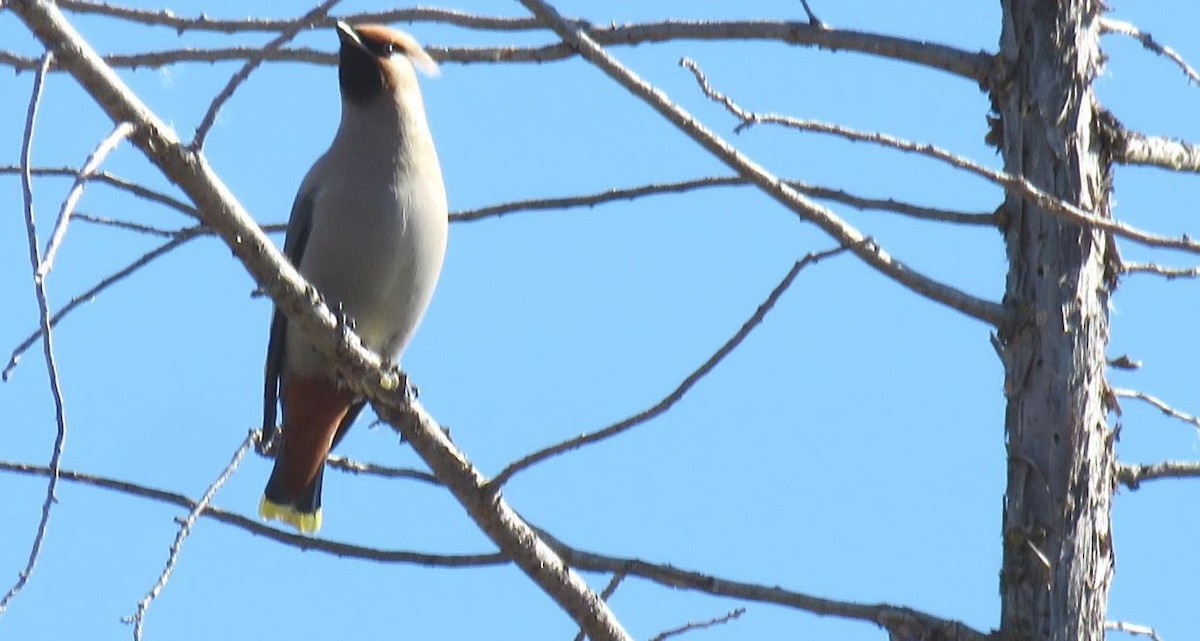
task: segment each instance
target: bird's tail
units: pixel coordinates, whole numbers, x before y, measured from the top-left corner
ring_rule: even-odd
[[[323,470],[319,471],[310,486],[304,489],[297,498],[289,498],[286,493],[280,462],[276,461],[276,469],[272,474],[259,505],[259,515],[265,519],[285,522],[304,534],[314,533],[320,529],[322,521],[321,502],[321,493]]]
[[[330,380],[284,375],[282,383],[283,426],[275,464],[259,507],[260,517],[286,522],[305,534],[316,532],[321,527],[321,493],[324,463],[333,444],[357,414],[362,404],[352,391]]]

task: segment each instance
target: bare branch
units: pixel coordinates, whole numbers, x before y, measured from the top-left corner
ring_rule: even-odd
[[[957,621],[945,619],[909,608],[887,604],[868,604],[827,599],[782,588],[735,581],[707,574],[681,569],[671,565],[650,563],[639,559],[607,556],[573,548],[540,529],[539,533],[571,566],[590,571],[624,572],[675,589],[686,589],[717,596],[784,606],[820,615],[834,616],[876,624],[888,630],[892,639],[944,639],[950,641],[988,641],[988,636]]]
[[[432,485],[439,486],[443,485],[435,476],[427,472],[406,468],[396,468],[368,462],[360,462],[341,455],[329,455],[326,460],[326,465],[333,469],[357,475],[365,475],[393,479],[407,479],[419,481]]]
[[[1062,199],[1057,198],[1034,185],[1026,178],[990,168],[964,157],[927,143],[917,143],[879,132],[866,132],[820,121],[800,119],[775,114],[761,114],[744,109],[727,96],[714,89],[694,61],[686,58],[679,63],[692,72],[704,93],[711,99],[725,106],[728,111],[742,122],[734,130],[739,131],[759,123],[775,124],[794,129],[836,135],[850,140],[869,142],[936,159],[979,176],[1025,198],[1033,204],[1070,223],[1104,230],[1147,246],[1168,248],[1200,254],[1200,243],[1185,235],[1177,238],[1152,234],[1118,221],[1098,216]]]
[[[713,41],[766,41],[817,48],[833,52],[852,51],[922,65],[975,81],[982,87],[990,86],[1000,73],[994,55],[986,52],[970,52],[922,40],[912,40],[880,34],[820,27],[798,22],[766,21],[692,21],[671,20],[662,22],[605,26],[592,28],[581,27],[594,41],[607,46],[626,46],[682,40]],[[538,63],[568,59],[578,54],[571,46],[558,44],[530,47],[450,47],[430,45],[424,48],[438,61],[445,63]],[[226,47],[209,49],[183,49],[103,56],[103,60],[112,68],[154,68],[184,62],[211,62],[249,59],[263,53],[259,47]],[[264,54],[262,60],[336,65],[336,55],[307,48],[285,48]],[[0,50],[0,64],[22,71],[36,69],[36,59]]]
[[[374,548],[292,533],[271,527],[259,521],[209,505],[201,511],[200,515],[242,530],[303,551],[316,551],[342,558],[355,558],[387,563],[409,564],[431,567],[459,568],[505,565],[511,562],[502,553],[470,554],[435,554]],[[63,480],[183,507],[189,510],[195,509],[198,502],[184,495],[113,478],[62,469],[60,475]],[[0,461],[0,470],[32,476],[48,476],[51,470],[46,466]]]
[[[38,524],[26,564],[19,573],[16,581],[0,599],[0,615],[27,583],[37,562],[46,534],[52,507],[57,501],[56,491],[59,478],[60,463],[67,433],[64,399],[59,379],[50,326],[48,301],[43,279],[39,272],[40,261],[32,188],[32,177],[27,170],[22,174],[22,186],[27,239],[32,276],[38,307],[43,339],[43,352],[47,368],[49,388],[54,401],[57,432],[48,469],[49,478]],[[31,166],[33,136],[45,78],[54,55],[48,48],[35,76],[28,108],[21,150],[21,166],[27,168]]]
[[[1106,621],[1103,626],[1107,630],[1116,630],[1134,636],[1147,636],[1153,641],[1162,641],[1162,639],[1152,627],[1120,621]]]
[[[703,188],[734,186],[753,186],[752,181],[738,176],[713,176],[681,181],[649,184],[626,188],[613,188],[606,191],[566,197],[522,200],[451,213],[450,222],[469,222],[506,215],[514,212],[588,207],[620,200],[631,200],[645,196],[685,192]],[[863,210],[885,210],[920,219],[975,225],[995,226],[996,218],[992,213],[969,213],[922,206],[889,199],[868,198],[854,195],[842,190],[789,180],[787,184],[800,193],[819,199],[832,200]]]
[[[503,498],[487,490],[484,479],[408,391],[407,377],[393,368],[385,369],[378,355],[363,347],[361,340],[320,300],[316,290],[301,277],[252,219],[199,152],[183,145],[173,131],[147,107],[67,22],[51,0],[10,0],[7,4],[99,104],[114,122],[131,121],[139,125],[133,141],[197,206],[207,224],[224,240],[258,284],[319,353],[331,358],[348,386],[372,400],[376,413],[396,426],[485,534],[596,641],[623,641],[630,638],[604,602],[514,513]]]
[[[1179,53],[1170,47],[1158,43],[1150,33],[1144,32],[1131,23],[1106,17],[1102,17],[1098,20],[1101,34],[1108,34],[1112,33],[1129,36],[1141,42],[1144,48],[1167,58],[1180,68],[1191,83],[1200,85],[1200,76],[1194,68],[1190,66]]]
[[[180,34],[189,31],[215,31],[227,33],[244,32],[281,31],[295,24],[294,19],[218,19],[202,14],[196,17],[180,16],[169,10],[138,9],[105,2],[99,3],[80,0],[59,0],[58,5],[71,12],[101,15],[143,24],[170,27]],[[500,31],[518,31],[539,29],[537,22],[531,18],[521,17],[516,18],[479,16],[455,10],[432,7],[415,7],[415,8],[342,15],[340,19],[354,23],[431,22],[470,28]],[[325,26],[333,26],[332,18],[315,22]]]
[[[141,198],[162,204],[194,218],[199,218],[198,212],[190,205],[163,193],[150,189],[139,184],[118,177],[107,172],[97,172],[87,177],[88,182],[101,182],[130,193]],[[79,175],[80,170],[72,167],[35,167],[30,169],[31,174],[38,176],[69,176],[73,177]],[[9,174],[20,175],[21,167],[14,165],[0,165],[0,175]]]
[[[224,87],[214,98],[201,121],[189,146],[194,150],[202,149],[206,136],[215,122],[217,115],[222,107],[250,74],[262,64],[265,54],[278,49],[296,37],[300,31],[311,26],[318,20],[325,17],[329,10],[342,0],[324,0],[298,20],[287,27],[275,38],[262,47],[259,53],[253,56],[232,76]]]
[[[1115,132],[1113,151],[1114,161],[1127,165],[1151,166],[1176,171],[1200,173],[1200,145],[1159,136],[1150,136],[1118,126]]]
[[[1122,273],[1133,274],[1138,273],[1159,275],[1171,280],[1178,278],[1193,278],[1200,277],[1200,267],[1182,268],[1165,267],[1154,263],[1145,263],[1127,262],[1122,264]]]
[[[1200,462],[1184,461],[1166,461],[1153,464],[1128,464],[1119,466],[1116,475],[1117,481],[1132,490],[1137,490],[1142,482],[1149,480],[1195,478],[1200,477]]]
[[[121,121],[114,129],[95,149],[89,156],[82,167],[76,175],[74,183],[64,200],[37,272],[43,279],[51,270],[58,250],[65,236],[70,219],[77,205],[89,177],[97,172],[99,167],[116,146],[133,132],[133,124]]]
[[[807,0],[800,0],[803,8],[807,16],[807,19],[810,25],[821,28],[827,28],[827,25],[817,17],[809,5]]]
[[[134,627],[133,637],[135,641],[141,641],[146,612],[152,603],[165,587],[176,567],[182,546],[200,515],[210,504],[217,492],[229,479],[255,440],[256,433],[252,430],[238,447],[227,466],[209,486],[201,498],[194,506],[189,513],[180,523],[180,528],[169,550],[169,555],[164,567],[157,580],[147,593],[138,603],[134,614],[123,619],[127,623],[132,623]]]
[[[582,570],[640,577],[674,589],[686,589],[717,596],[778,605],[822,615],[836,616],[873,623],[884,627],[897,638],[945,639],[949,641],[988,641],[988,636],[959,622],[944,619],[908,608],[882,604],[866,604],[826,599],[780,588],[729,580],[664,564],[655,564],[637,559],[607,556],[572,548],[539,528],[538,534],[574,567]],[[289,533],[210,505],[202,511],[201,515],[269,539],[304,550],[314,550],[345,558],[357,558],[389,563],[415,564],[433,567],[458,568],[508,564],[508,559],[502,554],[456,555],[433,555],[402,551],[382,550]],[[62,469],[60,473],[63,480],[193,509],[197,502],[186,496],[121,480]],[[49,467],[0,461],[0,470],[27,475],[44,476],[49,475]]]
[[[853,253],[872,267],[913,291],[997,327],[1008,319],[1008,311],[999,304],[973,296],[930,278],[895,259],[877,244],[863,242],[866,237],[829,210],[814,203],[759,165],[695,119],[692,115],[670,100],[665,93],[646,82],[614,58],[581,28],[566,21],[550,6],[539,0],[521,0],[524,5],[555,30],[564,41],[630,92],[644,101],[679,129],[740,175],[752,181],[764,192],[796,214],[818,225],[841,245],[850,246]]]
[[[1133,359],[1128,354],[1123,354],[1115,358],[1108,359],[1107,362],[1110,367],[1131,371],[1140,369],[1143,365],[1142,361]]]
[[[175,238],[180,231],[166,229],[149,225],[108,217],[94,215],[83,211],[77,211],[74,217],[84,222],[104,227],[109,227],[165,238]]]
[[[169,241],[146,253],[125,267],[103,279],[90,289],[74,297],[61,309],[50,318],[50,326],[54,327],[69,313],[84,303],[89,302],[109,287],[119,282],[150,263],[180,246],[208,232],[205,228],[199,226],[180,231]],[[43,329],[38,328],[13,349],[7,364],[0,374],[0,380],[8,381],[24,353],[44,334]]]
[[[1153,406],[1159,410],[1164,414],[1190,424],[1200,429],[1200,417],[1180,411],[1158,398],[1141,391],[1122,388],[1111,388],[1112,393],[1115,397],[1136,399],[1147,403]]]
[[[705,629],[730,622],[739,618],[746,612],[746,608],[741,607],[733,610],[721,616],[715,617],[706,621],[694,622],[689,622],[682,626],[662,632],[651,639],[651,641],[664,641],[669,638],[681,635],[691,631]]]
[[[501,487],[516,474],[542,461],[625,432],[662,414],[676,404],[688,391],[740,345],[761,322],[791,285],[802,270],[809,265],[851,249],[850,247],[839,247],[821,252],[810,253],[795,263],[783,278],[733,336],[729,339],[699,367],[688,375],[675,389],[653,406],[602,429],[582,434],[531,453],[508,465],[491,480],[490,487],[497,489]]]

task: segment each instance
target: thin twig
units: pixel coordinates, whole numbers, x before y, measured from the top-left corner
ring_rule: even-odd
[[[47,244],[41,263],[38,268],[38,275],[44,278],[51,270],[58,250],[65,236],[69,222],[90,176],[96,173],[99,167],[118,144],[134,132],[134,124],[127,122],[120,122],[114,129],[95,149],[88,157],[83,166],[76,175],[74,183],[64,200],[50,238]]]
[[[1159,410],[1164,414],[1190,424],[1200,429],[1200,417],[1178,410],[1162,400],[1139,390],[1134,390],[1122,388],[1111,388],[1111,392],[1116,396],[1122,398],[1128,398],[1140,400],[1153,406]]]
[[[99,226],[115,228],[168,239],[176,237],[179,231],[114,218],[95,215],[82,211],[77,211],[74,216],[77,220]]]
[[[1142,482],[1150,480],[1194,478],[1200,477],[1200,462],[1186,461],[1165,461],[1160,463],[1148,464],[1126,464],[1118,466],[1116,477],[1117,481],[1132,490],[1137,490]]]
[[[910,608],[883,603],[869,604],[829,599],[777,587],[731,580],[705,573],[681,569],[673,565],[651,563],[639,559],[608,556],[573,548],[539,528],[538,533],[572,566],[591,571],[623,571],[632,576],[640,577],[673,589],[686,589],[717,596],[762,603],[770,603],[813,613],[873,623],[888,630],[892,639],[952,639],[956,641],[987,641],[988,636],[957,621],[945,619]]]
[[[707,78],[694,61],[685,58],[679,63],[691,71],[701,89],[710,99],[723,105],[733,115],[741,121],[734,131],[740,131],[759,123],[774,124],[794,129],[835,135],[849,140],[868,142],[933,158],[974,174],[1022,197],[1062,219],[1075,224],[1103,230],[1147,246],[1168,248],[1200,254],[1200,242],[1192,240],[1189,236],[1171,237],[1153,234],[1121,222],[1096,215],[1050,194],[1034,185],[1027,178],[992,169],[974,161],[928,143],[917,143],[879,132],[867,132],[825,122],[749,111],[712,87]]]
[[[599,595],[600,599],[607,601],[609,600],[626,577],[626,573],[618,571],[613,573],[609,582]],[[586,633],[581,627],[573,641],[584,641],[586,637]]]
[[[1200,277],[1200,267],[1183,268],[1167,267],[1153,263],[1146,263],[1126,262],[1122,264],[1122,273],[1131,274],[1137,273],[1159,275],[1171,280],[1178,278],[1195,278]]]
[[[189,146],[193,150],[202,150],[205,139],[214,123],[220,110],[236,90],[265,59],[265,54],[275,51],[297,36],[301,30],[311,27],[315,22],[325,17],[330,10],[342,0],[325,0],[286,28],[276,37],[262,47],[260,54],[252,56],[229,80],[222,90],[215,96],[199,125]]]
[[[255,440],[255,432],[251,431],[236,450],[227,466],[209,486],[199,501],[195,503],[188,515],[180,522],[180,527],[170,548],[168,558],[157,580],[146,594],[138,603],[134,614],[123,619],[127,623],[132,623],[134,627],[133,637],[135,641],[141,641],[146,612],[167,584],[177,565],[182,546],[200,515],[210,504],[219,489],[228,481]]]
[[[88,182],[101,182],[130,193],[141,198],[162,204],[198,220],[199,216],[195,208],[190,205],[161,192],[156,191],[106,172],[98,172],[88,177]],[[29,169],[34,176],[56,176],[73,177],[78,175],[80,170],[72,167],[36,167]],[[0,165],[0,175],[9,174],[20,175],[23,169],[16,165]]]
[[[325,462],[328,467],[341,471],[358,475],[366,475],[392,479],[410,479],[436,486],[443,485],[435,476],[427,472],[408,468],[396,468],[373,463],[357,461],[341,455],[329,455]]]
[[[497,552],[478,554],[435,554],[398,550],[389,550],[345,543],[317,537],[297,534],[274,528],[254,518],[250,518],[209,505],[199,514],[252,534],[304,551],[312,550],[341,558],[362,559],[385,563],[411,564],[432,567],[461,568],[506,565],[510,562],[506,556]],[[199,503],[184,495],[123,480],[63,469],[59,474],[63,480],[178,506],[191,511]],[[0,461],[0,471],[35,476],[47,476],[50,470],[47,466]]]
[[[1153,641],[1162,641],[1162,639],[1152,627],[1120,621],[1105,621],[1104,626],[1105,630],[1116,630],[1134,636],[1147,636]]]
[[[985,88],[1005,76],[994,55],[983,51],[966,51],[924,40],[908,39],[881,34],[820,27],[793,21],[753,21],[669,20],[660,22],[591,27],[586,25],[579,26],[592,40],[607,46],[627,46],[683,40],[712,41],[762,41],[817,48],[832,52],[852,51],[920,65],[972,80]],[[335,65],[337,55],[308,48],[285,48],[264,54],[259,47],[241,46],[206,49],[181,49],[103,56],[104,62],[115,68],[155,68],[183,62],[209,62],[245,60],[261,55],[265,61]],[[539,63],[569,59],[579,54],[574,48],[565,44],[556,43],[544,46],[448,47],[431,45],[424,47],[436,61],[444,63]],[[0,64],[22,71],[36,69],[36,59],[0,49]]]
[[[202,14],[198,16],[181,16],[169,10],[142,9],[117,5],[107,2],[100,3],[83,0],[59,0],[58,4],[69,11],[99,15],[147,25],[170,27],[180,34],[189,31],[213,31],[225,33],[271,31],[280,31],[294,24],[294,19],[248,18],[240,19],[221,19]],[[433,7],[410,8],[342,15],[342,19],[353,24],[364,23],[423,22],[442,23],[461,27],[499,31],[524,31],[540,29],[536,20],[528,17],[499,17],[475,15],[456,10]],[[332,19],[325,19],[320,24],[332,26]]]
[[[789,186],[704,125],[672,100],[660,89],[650,84],[626,67],[599,44],[580,25],[566,21],[554,8],[539,0],[520,1],[556,32],[564,42],[632,94],[641,99],[680,130],[737,173],[753,181],[760,190],[797,215],[816,224],[840,244],[852,247],[852,252],[870,266],[914,292],[997,327],[1004,325],[1010,317],[1009,310],[999,303],[974,296],[926,276],[893,257],[877,243],[864,243],[865,235],[829,210],[813,202]]]
[[[669,638],[681,635],[691,631],[705,629],[730,622],[739,618],[746,612],[746,608],[739,607],[721,616],[715,617],[706,621],[689,622],[679,627],[662,632],[651,639],[651,641],[664,641]]]
[[[497,489],[501,487],[516,474],[544,460],[620,434],[661,415],[681,400],[688,391],[740,345],[763,320],[805,267],[851,249],[850,247],[838,247],[832,249],[808,254],[794,264],[783,278],[733,336],[729,339],[702,364],[688,375],[675,389],[654,405],[605,428],[577,436],[533,452],[508,465],[488,483],[490,488]]]
[[[26,564],[14,584],[0,599],[0,614],[4,613],[11,602],[28,582],[40,554],[47,530],[52,507],[57,501],[56,491],[59,478],[60,464],[67,434],[65,403],[60,383],[54,353],[50,321],[49,305],[43,279],[38,273],[40,262],[33,197],[31,174],[27,171],[22,174],[22,184],[26,231],[32,278],[36,295],[43,338],[43,352],[47,368],[49,388],[54,401],[57,430],[49,465],[49,476],[39,522]],[[33,82],[21,150],[21,165],[26,168],[31,166],[33,136],[45,78],[53,58],[52,52],[47,50]]]
[[[470,222],[497,217],[516,212],[592,207],[609,202],[634,199],[646,196],[686,192],[704,188],[735,186],[753,186],[752,181],[738,176],[712,176],[680,181],[648,184],[624,188],[614,188],[601,192],[564,197],[521,200],[450,213],[450,222]],[[916,205],[891,199],[868,198],[854,195],[842,190],[790,180],[786,183],[797,191],[814,198],[835,201],[863,210],[879,210],[890,211],[915,218],[972,225],[995,226],[995,216],[990,213],[970,213]]]
[[[953,639],[957,641],[987,641],[987,636],[959,622],[900,606],[831,600],[782,588],[735,581],[708,574],[681,569],[672,565],[650,563],[639,559],[609,556],[573,548],[538,528],[537,533],[574,567],[582,570],[640,577],[664,586],[746,601],[773,604],[822,615],[836,616],[877,624],[895,633],[906,632],[895,638],[922,638]],[[508,559],[502,554],[454,555],[434,555],[403,551],[384,550],[342,543],[285,532],[265,525],[256,520],[209,506],[201,515],[242,530],[303,550],[313,550],[345,558],[356,558],[388,563],[418,564],[431,567],[464,568],[508,564]],[[60,476],[65,480],[124,494],[192,508],[197,502],[182,495],[125,481],[63,469]],[[27,475],[46,476],[50,470],[44,466],[0,461],[0,470]]]
[[[815,15],[807,0],[800,0],[807,17],[808,23],[813,26],[821,28],[827,28],[827,25]]]
[[[1173,62],[1180,68],[1191,83],[1200,85],[1200,74],[1176,51],[1172,48],[1157,42],[1150,33],[1144,32],[1131,23],[1106,17],[1102,17],[1098,20],[1101,34],[1114,33],[1131,37],[1139,41],[1144,48],[1167,58]]]
[[[54,327],[68,314],[84,303],[89,302],[109,287],[121,281],[150,263],[180,246],[200,236],[210,232],[199,225],[177,232],[174,238],[146,253],[123,268],[103,279],[84,292],[74,297],[50,318],[50,326]],[[7,364],[0,374],[0,380],[7,382],[11,377],[22,356],[44,333],[44,328],[38,328],[13,349]]]

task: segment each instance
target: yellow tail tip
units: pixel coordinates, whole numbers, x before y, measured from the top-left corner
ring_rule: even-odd
[[[275,520],[284,522],[294,527],[302,534],[311,534],[316,532],[321,528],[322,517],[320,508],[314,512],[300,512],[293,507],[272,502],[264,496],[261,500],[259,506],[259,516],[267,520]]]

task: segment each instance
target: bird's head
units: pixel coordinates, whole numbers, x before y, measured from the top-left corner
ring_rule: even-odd
[[[367,104],[380,95],[395,94],[416,88],[417,83],[415,69],[419,69],[432,77],[438,73],[438,65],[411,35],[382,25],[373,24],[353,26],[338,20],[336,27],[341,44],[339,59],[339,81],[343,95],[351,101],[360,104]]]

